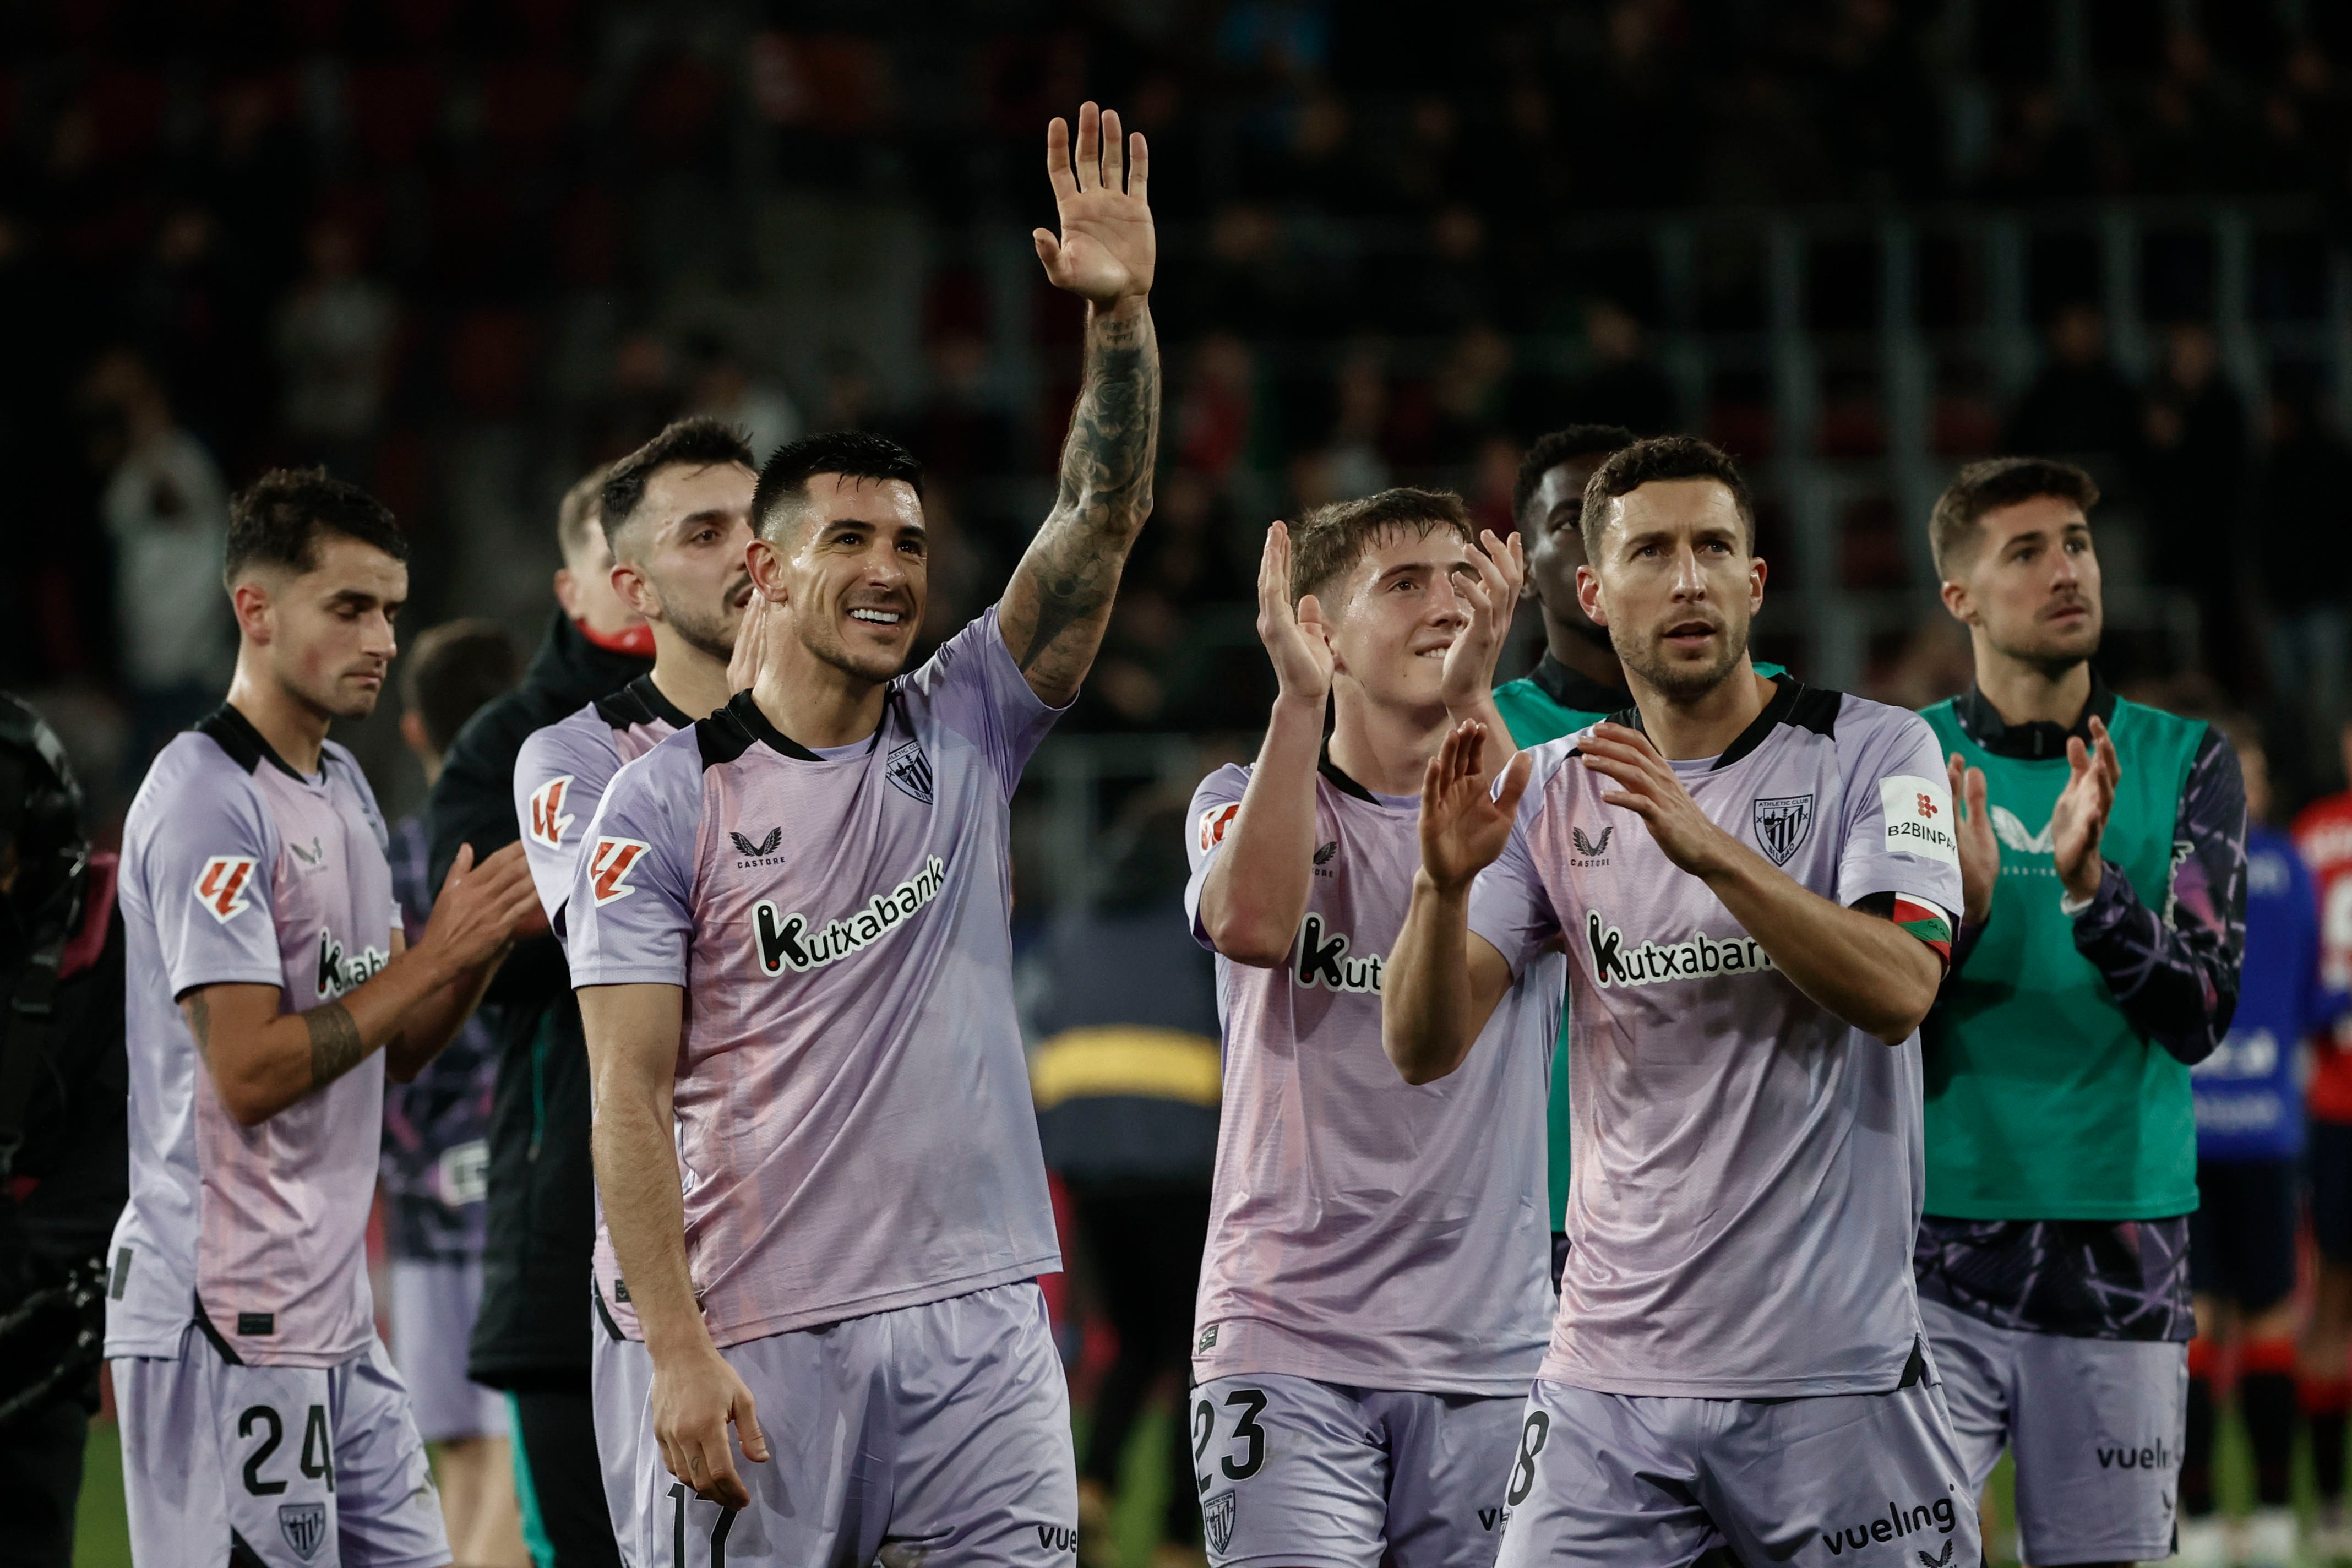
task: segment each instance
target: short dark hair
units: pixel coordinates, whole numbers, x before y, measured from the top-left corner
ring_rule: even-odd
[[[2071,502],[2086,514],[2099,500],[2098,486],[2087,471],[2073,464],[2035,456],[1987,458],[1964,467],[1937,500],[1928,523],[1932,557],[1939,577],[1948,579],[1954,567],[1965,564],[1971,555],[1979,523],[1987,513],[2032,500],[2050,497]]]
[[[835,474],[847,479],[907,482],[919,500],[922,495],[922,468],[913,454],[895,440],[870,431],[843,430],[812,434],[779,447],[761,469],[752,505],[753,531],[766,537],[772,514],[795,499],[804,500],[808,480],[819,474]]]
[[[606,472],[599,492],[600,521],[608,542],[618,554],[617,535],[632,520],[653,477],[672,465],[700,468],[732,464],[752,470],[757,465],[745,436],[736,427],[708,416],[692,416],[674,421],[639,447],[614,462]]]
[[[1637,438],[1632,431],[1621,426],[1580,424],[1545,434],[1529,447],[1518,469],[1512,494],[1511,511],[1514,521],[1523,527],[1527,524],[1526,509],[1541,485],[1544,476],[1552,468],[1579,457],[1604,457],[1633,444]]]
[[[1723,485],[1730,493],[1746,531],[1746,544],[1752,554],[1756,539],[1753,497],[1735,460],[1721,449],[1694,436],[1672,435],[1638,440],[1614,452],[1594,472],[1588,480],[1580,527],[1588,556],[1599,560],[1598,542],[1610,519],[1609,502],[1651,482],[1706,478]]]
[[[1409,532],[1421,539],[1442,529],[1451,529],[1466,543],[1475,544],[1475,534],[1465,501],[1454,491],[1396,487],[1359,499],[1327,504],[1313,510],[1291,529],[1291,602],[1308,595],[1323,593],[1383,536]]]
[[[515,686],[522,670],[515,641],[499,623],[484,618],[467,618],[439,624],[420,634],[408,652],[402,678],[404,707],[421,714],[428,745],[436,752],[445,752],[467,719],[483,704]]]
[[[323,468],[271,469],[232,500],[223,573],[225,584],[232,586],[251,567],[275,567],[300,574],[317,567],[317,535],[323,531],[355,539],[405,563],[410,546],[391,511],[364,489],[330,476]]]
[[[560,552],[567,563],[583,554],[588,547],[592,531],[601,531],[601,489],[610,469],[601,465],[573,482],[560,500],[558,511],[558,538]]]

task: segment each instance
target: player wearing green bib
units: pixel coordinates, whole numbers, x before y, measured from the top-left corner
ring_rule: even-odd
[[[1522,750],[1580,731],[1634,706],[1617,656],[1605,629],[1594,625],[1580,608],[1576,574],[1586,560],[1580,528],[1585,489],[1591,474],[1611,454],[1635,442],[1634,434],[1618,426],[1577,425],[1538,437],[1523,459],[1514,489],[1513,509],[1546,631],[1546,650],[1532,673],[1496,688],[1493,700],[1516,745]],[[1549,1218],[1553,1242],[1553,1277],[1557,1283],[1565,1253],[1564,1214],[1570,1178],[1569,1026],[1564,1011],[1552,1068],[1547,1112]],[[1768,677],[1785,673],[1779,665],[1756,661],[1756,673]]]
[[[2244,934],[2244,793],[2233,752],[2209,726],[2117,699],[2089,668],[2102,629],[2101,579],[2086,516],[2098,492],[2081,468],[2041,459],[2005,458],[1965,468],[1936,505],[1930,533],[1947,608],[1971,631],[1976,680],[1967,694],[1926,710],[1948,756],[1965,884],[1962,927],[1937,1006],[1925,1026],[1927,1208],[1915,1257],[1921,1308],[1971,1484],[1980,1489],[2004,1445],[2014,1448],[2022,1554],[2036,1566],[2140,1562],[2171,1555],[2191,1335],[2187,1217],[2198,1204],[2189,1068],[2213,1051],[2235,1008]]]

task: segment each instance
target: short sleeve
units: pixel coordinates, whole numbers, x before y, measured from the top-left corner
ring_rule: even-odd
[[[567,951],[574,986],[629,984],[686,984],[693,921],[691,903],[701,802],[700,759],[691,729],[618,770],[583,836],[566,911],[571,934]]]
[[[1186,849],[1192,872],[1184,892],[1185,913],[1193,936],[1203,947],[1213,947],[1201,921],[1200,908],[1206,878],[1239,811],[1250,777],[1248,769],[1229,763],[1212,773],[1196,787],[1186,818]]]
[[[599,718],[593,731],[570,720],[532,732],[519,751],[513,773],[513,792],[520,837],[541,906],[560,937],[565,930],[562,913],[572,893],[582,846],[604,792],[621,763],[608,727]]]
[[[945,644],[908,680],[914,695],[929,708],[938,722],[978,743],[998,777],[1003,797],[1009,801],[1032,754],[1055,721],[1068,710],[1047,705],[1030,687],[1005,644],[998,625],[998,608],[992,605]]]
[[[170,805],[145,819],[133,861],[153,915],[162,961],[174,998],[196,987],[215,984],[253,984],[284,987],[284,972],[272,905],[278,839],[259,796],[241,781],[203,779],[170,793]]]
[[[1848,711],[1840,717],[1840,750],[1844,752],[1847,734],[1856,731],[1851,753],[1840,756],[1844,782],[1843,839],[1837,891],[1838,902],[1850,906],[1871,894],[1892,893],[1926,900],[1954,915],[1963,907],[1955,814],[1935,731],[1918,715],[1848,698]]]
[[[1529,961],[1561,931],[1552,895],[1538,873],[1530,844],[1530,830],[1540,813],[1549,778],[1529,782],[1505,847],[1494,863],[1479,873],[1473,886],[1467,913],[1469,930],[1491,943],[1506,959],[1515,981],[1522,975]]]

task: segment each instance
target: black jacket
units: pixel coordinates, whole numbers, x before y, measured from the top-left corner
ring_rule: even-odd
[[[551,935],[518,945],[491,986],[484,1007],[499,1051],[489,1142],[484,1291],[469,1350],[468,1377],[495,1387],[523,1390],[583,1384],[588,1373],[591,1255],[593,1231],[588,1073],[580,1018],[562,950]],[[453,741],[426,805],[431,885],[437,889],[460,845],[471,844],[478,860],[520,837],[512,789],[513,765],[524,739],[649,670],[651,661],[597,648],[559,612],[520,687],[480,709]]]

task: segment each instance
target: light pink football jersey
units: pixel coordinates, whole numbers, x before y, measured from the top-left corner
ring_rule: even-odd
[[[577,874],[581,849],[605,790],[619,768],[693,721],[663,696],[649,672],[526,739],[517,756],[512,781],[521,840],[542,907],[560,942],[567,938],[565,912]],[[641,1340],[642,1332],[620,1275],[599,1197],[596,1207],[592,1270],[597,1300],[621,1336]]]
[[[1417,796],[1381,796],[1367,791],[1326,760],[1316,782],[1316,839],[1307,910],[1286,963],[1269,970],[1215,959],[1223,1044],[1223,1111],[1192,1355],[1195,1379],[1275,1373],[1390,1391],[1523,1394],[1541,1356],[1551,1305],[1544,1110],[1563,990],[1563,960],[1556,952],[1532,960],[1457,1071],[1425,1086],[1405,1083],[1381,1047],[1381,989],[1387,955],[1402,924],[1420,858]],[[1192,799],[1187,911],[1201,940],[1200,898],[1247,785],[1250,770],[1228,765],[1202,781]]]
[[[1564,935],[1570,957],[1571,1182],[1565,1220],[1570,1245],[1544,1378],[1604,1393],[1741,1399],[1894,1390],[1922,1336],[1910,1263],[1924,1194],[1921,1058],[1917,1034],[1890,1047],[1800,993],[1704,882],[1670,863],[1638,815],[1601,799],[1615,784],[1582,765],[1574,735],[1532,749],[1533,771],[1506,850],[1474,886],[1468,922],[1519,972]],[[1917,714],[1782,679],[1762,714],[1718,757],[1672,764],[1703,812],[1809,890],[1843,906],[1887,893],[1957,910],[1961,887],[1946,776],[1933,732]]]
[[[1059,713],[1034,695],[1003,644],[992,608],[892,688],[872,740],[821,756],[777,731],[747,693],[622,769],[604,793],[569,905],[570,960],[575,986],[653,983],[684,987],[683,1033],[674,1090],[689,1271],[713,1339],[721,1345],[968,1293],[1060,1268],[1014,1003],[1010,941],[1009,803],[1025,761]]]
[[[243,1363],[325,1368],[362,1353],[374,1331],[363,1241],[376,1183],[384,1068],[380,1052],[254,1128],[240,1127],[222,1106],[177,1001],[184,993],[210,984],[242,983],[278,987],[282,1013],[308,1011],[356,987],[386,964],[401,916],[393,897],[385,828],[364,775],[346,748],[327,742],[319,776],[296,773],[235,709],[225,706],[163,750],[137,794],[125,826],[120,891],[125,928],[131,1194],[113,1237],[105,1354],[174,1358],[193,1321]]]

